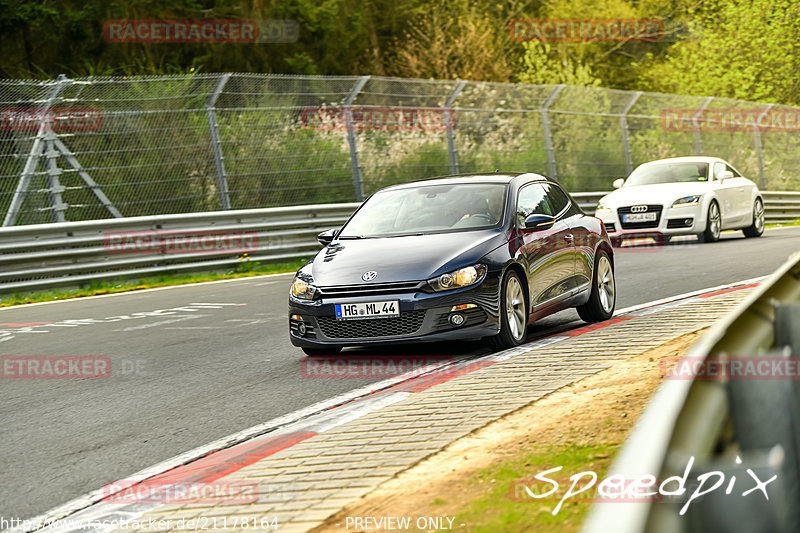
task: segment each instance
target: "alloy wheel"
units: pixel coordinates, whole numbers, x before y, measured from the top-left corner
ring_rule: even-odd
[[[615,302],[615,283],[614,274],[609,259],[604,255],[600,257],[597,272],[597,289],[600,303],[604,311],[608,312],[613,309]]]
[[[513,338],[518,341],[522,339],[525,331],[525,300],[521,286],[518,280],[515,276],[509,276],[506,285],[506,317],[509,330]]]

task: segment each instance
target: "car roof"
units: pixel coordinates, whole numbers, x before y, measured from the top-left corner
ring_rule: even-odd
[[[521,173],[515,172],[507,173],[479,173],[463,174],[435,177],[428,179],[405,183],[385,188],[384,190],[391,190],[438,184],[489,183],[509,183],[515,179],[528,177],[533,180],[544,181],[551,181],[547,177],[534,173]]]
[[[682,157],[677,157],[657,160],[651,161],[644,163],[639,166],[654,164],[683,162],[708,163],[718,162],[718,161],[727,163],[728,162],[718,157],[702,156],[684,156]]]

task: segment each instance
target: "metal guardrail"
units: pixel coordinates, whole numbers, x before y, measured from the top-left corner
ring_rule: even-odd
[[[177,272],[204,271],[234,267],[242,261],[241,257],[245,251],[252,262],[288,260],[312,255],[318,251],[319,245],[315,237],[319,232],[344,224],[359,203],[306,206],[213,212],[198,214],[181,214],[21,226],[0,229],[0,293],[10,293],[77,285],[97,280],[118,279]],[[108,236],[125,232],[134,237],[143,232],[153,232],[157,235],[186,235],[190,232],[212,235],[217,233],[246,234],[250,241],[241,250],[232,252],[230,248],[186,253],[163,247],[155,253],[133,249],[130,253],[116,253]]]
[[[681,499],[653,502],[646,499],[632,502],[595,505],[583,527],[583,533],[643,533],[708,533],[721,531],[800,532],[800,513],[797,506],[800,493],[800,375],[773,375],[750,379],[698,379],[696,369],[690,379],[666,379],[651,400],[611,468],[609,475],[621,475],[628,481],[650,474],[659,482],[688,472],[690,483],[697,475],[717,471],[726,476],[717,491],[692,502],[685,515],[681,516],[680,511],[692,489]],[[799,252],[773,274],[728,316],[713,326],[683,361],[701,364],[703,371],[711,372],[713,362],[784,361],[788,369],[800,359],[800,256]],[[756,483],[746,468],[751,468],[763,482],[777,474],[776,483],[768,487],[769,501],[759,493],[755,498],[739,496]],[[736,490],[727,491],[728,484],[734,475],[739,479]],[[693,468],[686,467],[691,456],[695,459]],[[735,463],[740,455],[744,464]]]
[[[110,234],[121,232],[173,232],[190,231],[206,233],[225,232],[248,232],[257,245],[247,250],[250,261],[273,261],[293,259],[314,254],[320,247],[315,237],[321,231],[342,225],[359,204],[347,203],[182,214],[17,226],[0,229],[0,293],[11,293],[78,285],[93,281],[128,278],[176,272],[207,271],[232,267],[240,263],[242,254],[227,250],[178,253],[166,249],[158,253],[144,253],[138,249],[127,253],[115,252],[107,241]],[[768,222],[788,222],[800,219],[800,193],[764,192]],[[585,211],[592,213],[603,192],[579,192],[572,195]]]

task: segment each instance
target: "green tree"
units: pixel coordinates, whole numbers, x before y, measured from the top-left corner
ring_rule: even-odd
[[[797,74],[800,63],[800,5],[791,0],[735,0],[731,1],[711,1],[704,4],[702,39],[692,42],[679,42],[670,47],[664,58],[649,57],[649,64],[643,68],[640,89],[691,95],[705,95],[790,104],[800,104],[800,79]]]

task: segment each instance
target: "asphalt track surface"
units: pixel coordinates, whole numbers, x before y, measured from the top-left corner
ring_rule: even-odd
[[[287,330],[287,294],[292,275],[279,275],[0,309],[0,356],[103,356],[114,370],[105,379],[0,379],[0,518],[28,518],[164,460],[217,439],[381,379],[311,379],[303,371],[303,353],[289,344]],[[701,245],[689,239],[659,248],[644,246],[625,247],[616,251],[617,309],[768,274],[800,248],[800,227],[768,230],[761,239],[744,239],[739,232],[724,233],[722,242]],[[480,343],[454,343],[356,351],[362,357],[410,356],[423,359],[431,355],[462,358],[489,353]],[[548,318],[530,328],[529,338],[583,324],[571,309]]]

